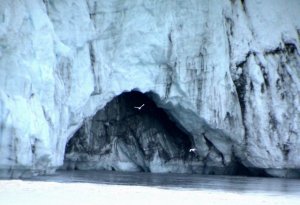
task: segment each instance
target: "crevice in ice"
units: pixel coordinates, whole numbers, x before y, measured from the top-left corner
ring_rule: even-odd
[[[261,90],[260,88],[261,93],[264,93],[265,91],[265,84],[263,83],[261,83]]]
[[[298,52],[297,49],[296,45],[294,43],[286,42],[285,42],[283,46],[281,45],[277,47],[274,49],[270,49],[265,51],[264,54],[265,56],[269,55],[273,55],[274,57],[274,55],[287,54],[288,56],[292,56],[296,54]]]
[[[96,28],[96,23],[97,7],[97,1],[87,1],[87,5],[89,12],[89,16],[95,28]]]
[[[44,117],[48,124],[51,128],[54,128],[54,123],[53,123],[51,118],[45,109],[44,105],[43,107],[42,105],[42,109]]]
[[[236,71],[235,72],[237,77],[235,77],[233,78],[233,82],[235,86],[238,97],[239,103],[241,110],[243,127],[244,127],[245,133],[244,138],[245,136],[245,146],[247,146],[248,140],[248,128],[247,128],[245,116],[246,116],[246,103],[247,99],[246,98],[248,81],[247,76],[248,74],[246,70],[247,63],[251,55],[255,55],[256,54],[251,51],[249,51],[246,55],[244,60],[240,62],[235,65],[236,69]],[[254,91],[254,87],[253,84],[250,80],[250,90]],[[251,84],[251,82],[252,83],[252,87]]]
[[[47,15],[49,16],[49,0],[43,0],[43,4],[44,3]]]
[[[173,82],[173,80],[174,70],[172,66],[168,64],[164,64],[163,66],[162,64],[162,67],[165,71],[166,72],[165,87],[165,92],[164,96],[166,96],[163,98],[167,99],[169,96]]]
[[[94,71],[95,64],[96,62],[96,58],[94,48],[92,42],[89,44],[89,49],[90,59],[91,67]]]
[[[101,88],[99,84],[100,83],[100,79],[99,74],[96,69],[97,69],[96,66],[96,56],[94,47],[93,42],[91,42],[89,43],[89,47],[90,63],[92,65],[90,65],[94,80],[94,90],[92,94],[90,95],[98,95],[102,93]]]
[[[235,79],[233,81],[235,85],[238,96],[239,102],[241,108],[242,116],[244,116],[245,112],[245,98],[247,82],[247,75],[245,72],[245,67],[249,58],[252,53],[253,52],[248,52],[246,55],[245,60],[242,61],[237,64],[236,65],[236,69],[240,71],[239,76]]]
[[[66,96],[69,96],[71,91],[72,83],[72,75],[71,70],[73,66],[73,62],[69,58],[61,56],[58,56],[57,61],[56,71],[58,76],[61,81],[62,83],[63,81]]]
[[[9,148],[9,152],[11,153],[8,159],[9,160],[15,163],[16,164],[18,164],[19,159],[18,158],[18,149],[20,141],[18,137],[17,135],[16,137],[16,131],[13,129],[12,128],[13,137],[10,142],[8,146]]]
[[[287,161],[289,157],[289,154],[291,150],[290,145],[291,147],[291,143],[290,142],[286,142],[288,143],[284,143],[282,146],[282,149],[281,149],[283,153],[285,161],[286,160]]]
[[[229,55],[230,63],[229,67],[231,71],[231,69],[233,69],[234,65],[233,67],[232,56],[233,52],[232,51],[232,47],[231,38],[233,37],[234,33],[233,34],[234,21],[229,17],[224,14],[226,30],[226,32],[227,36],[226,34],[228,46]]]
[[[174,65],[171,65],[171,58],[173,50],[172,29],[168,34],[168,43],[167,58],[166,62],[161,64],[161,68],[163,68],[164,69],[166,73],[165,86],[165,98],[166,100],[169,96],[174,79],[175,70],[176,70],[177,63],[175,61]]]
[[[259,61],[258,66],[259,66],[262,73],[262,74],[264,81],[264,85],[262,85],[262,94],[264,91],[264,87],[265,85],[267,89],[268,88],[270,87],[269,79],[266,67],[260,62]]]
[[[276,118],[272,112],[269,112],[269,121],[270,127],[272,130],[276,130],[278,125],[278,122]]]
[[[246,9],[245,0],[241,0],[241,4],[244,11],[246,14]]]

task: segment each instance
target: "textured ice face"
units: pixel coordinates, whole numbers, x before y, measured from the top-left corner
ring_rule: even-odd
[[[16,0],[8,1],[0,0],[0,157],[0,167],[5,170],[27,169],[42,172],[52,170],[62,164],[66,144],[87,117],[91,117],[111,100],[122,92],[137,89],[143,93],[151,91],[158,96],[161,107],[170,111],[176,120],[192,132],[199,145],[198,149],[205,153],[207,148],[200,146],[202,125],[206,124],[213,134],[210,141],[225,152],[233,152],[249,167],[280,169],[300,169],[300,137],[299,95],[300,91],[299,67],[300,5],[298,0],[237,1],[200,0],[184,1],[144,1],[60,0],[42,1]],[[228,136],[233,143],[233,150],[230,144],[226,144],[223,135]]]

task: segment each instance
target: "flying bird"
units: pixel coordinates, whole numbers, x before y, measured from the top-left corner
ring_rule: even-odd
[[[192,148],[188,151],[191,152],[195,152],[196,150],[196,148]]]
[[[141,108],[146,104],[142,104],[142,105],[138,107],[138,106],[133,107],[139,110],[143,109]]]

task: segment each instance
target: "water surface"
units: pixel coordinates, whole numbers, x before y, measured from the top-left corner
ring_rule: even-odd
[[[0,205],[30,205],[41,204],[46,205],[51,204],[60,205],[81,205],[112,204],[168,204],[211,205],[215,204],[222,205],[236,204],[253,205],[261,204],[270,205],[300,205],[300,180],[294,179],[264,178],[224,176],[210,176],[183,174],[161,174],[122,172],[94,171],[60,171],[52,176],[41,176],[34,178],[23,180],[0,180]]]
[[[103,171],[58,171],[54,176],[40,176],[33,179],[37,180],[67,183],[90,183],[116,185],[127,185],[144,186],[177,189],[203,190],[207,189],[214,190],[219,190],[237,192],[251,192],[271,194],[295,194],[300,196],[300,179],[294,179],[270,178],[255,177],[233,176],[208,175],[188,174],[175,174],[171,173],[165,174],[145,173],[137,172],[125,172]]]

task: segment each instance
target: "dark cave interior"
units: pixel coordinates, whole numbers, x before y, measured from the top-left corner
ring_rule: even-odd
[[[103,109],[99,110],[93,118],[89,120],[89,128],[84,124],[74,135],[69,141],[66,146],[66,155],[73,153],[78,153],[82,155],[79,160],[84,161],[90,158],[86,155],[103,155],[124,152],[129,159],[138,166],[140,171],[149,171],[149,161],[153,160],[155,154],[157,151],[159,158],[166,162],[177,159],[184,160],[198,157],[193,153],[188,150],[194,146],[193,137],[180,127],[165,110],[157,106],[153,100],[154,94],[149,92],[144,94],[138,91],[132,91],[123,93],[111,100]],[[109,170],[119,170],[112,165]],[[142,162],[136,158],[142,159],[147,162]],[[73,169],[80,169],[77,165]],[[114,142],[117,146],[113,146]],[[116,151],[114,147],[118,147]],[[65,156],[65,162],[67,161]]]
[[[143,150],[157,149],[160,157],[166,161],[175,158],[179,158],[183,160],[191,160],[201,161],[197,154],[189,152],[189,149],[195,146],[193,138],[186,130],[182,129],[182,126],[164,109],[157,106],[153,99],[158,99],[153,92],[143,93],[136,91],[125,92],[116,97],[111,101],[93,117],[90,129],[87,135],[85,127],[80,128],[69,141],[66,146],[66,154],[74,153],[83,153],[89,155],[103,153],[101,150],[108,144],[112,143],[112,135],[116,135],[118,139],[122,141],[125,147],[136,146],[135,151],[129,148],[129,158],[136,158],[139,152],[136,149],[141,150],[143,158],[146,160],[153,158],[153,153],[148,153]],[[231,164],[224,173],[218,171],[212,168],[207,169],[205,164],[203,170],[196,173],[209,174],[222,174],[246,176],[267,176],[263,169],[253,169],[245,167],[238,159],[233,159]],[[155,129],[155,132],[159,132],[163,133],[167,136],[165,140],[170,141],[176,154],[171,154],[172,151],[168,150],[163,145],[158,145],[160,142],[153,141],[146,146],[144,137],[140,137],[141,133],[150,129]],[[140,167],[139,171],[149,171],[149,169],[142,164],[134,161]],[[68,169],[83,169],[76,165],[71,168],[69,166]],[[109,170],[118,170],[113,165]],[[113,150],[106,150],[105,153],[111,153]],[[136,130],[141,130],[141,126],[143,130],[139,132]],[[86,160],[86,157],[79,159]],[[134,139],[130,138],[131,134]]]
[[[172,117],[162,108],[158,107],[152,99],[153,93],[146,93],[144,94],[138,91],[133,91],[129,92],[124,92],[116,98],[123,98],[126,103],[127,108],[132,109],[135,115],[144,116],[149,116],[158,123],[162,125],[170,136],[173,136],[174,143],[183,145],[185,149],[189,149],[194,146],[193,140],[191,136],[178,125]],[[144,105],[140,110],[133,107],[138,107],[144,104]]]

